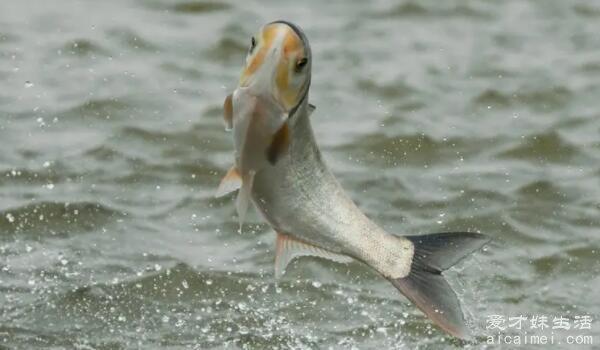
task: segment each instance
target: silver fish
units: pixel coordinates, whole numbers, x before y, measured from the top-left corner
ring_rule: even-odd
[[[487,236],[477,233],[462,232],[396,236],[389,233],[365,216],[344,191],[324,162],[314,138],[309,116],[314,109],[308,102],[311,73],[311,51],[307,38],[299,27],[286,21],[276,21],[263,26],[252,42],[238,89],[248,89],[254,98],[276,102],[263,104],[261,122],[245,117],[250,126],[235,122],[230,101],[225,103],[226,121],[234,119],[233,126],[235,143],[239,145],[241,136],[246,136],[245,147],[236,146],[238,154],[248,152],[255,163],[261,163],[252,172],[251,179],[243,177],[238,169],[244,168],[243,157],[236,157],[236,163],[223,180],[218,191],[221,196],[242,187],[241,193],[246,190],[255,206],[277,234],[276,241],[275,276],[280,277],[291,260],[299,256],[316,256],[344,263],[356,260],[365,263],[389,281],[444,331],[458,338],[466,338],[468,334],[460,304],[454,292],[441,273],[489,241]],[[255,127],[262,128],[261,133],[247,133]],[[266,129],[265,125],[277,125]],[[283,113],[286,117],[278,120]]]

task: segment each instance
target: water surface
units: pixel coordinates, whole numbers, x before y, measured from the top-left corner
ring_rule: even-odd
[[[223,130],[221,104],[235,85],[251,35],[267,21],[285,18],[301,25],[311,41],[314,56],[311,100],[318,108],[311,118],[325,159],[350,195],[371,218],[396,235],[448,231],[480,231],[495,238],[491,245],[447,273],[462,302],[477,340],[485,340],[487,315],[600,315],[599,291],[600,161],[600,5],[586,1],[266,1],[4,1],[0,8],[0,348],[154,349],[273,348],[445,349],[464,346],[441,333],[388,283],[357,262],[346,266],[305,257],[293,264],[278,284],[273,277],[273,232],[253,213],[244,233],[239,235],[232,197],[213,199],[215,187],[232,162],[232,136]],[[594,323],[589,333],[600,343],[600,325]]]

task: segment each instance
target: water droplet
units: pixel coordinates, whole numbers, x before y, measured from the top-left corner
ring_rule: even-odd
[[[7,213],[6,215],[6,219],[10,222],[8,223],[13,223],[15,220],[14,216],[10,213]]]
[[[160,271],[162,268],[162,266],[158,264],[155,264],[154,267],[155,271]]]
[[[27,88],[30,88],[34,86],[34,84],[32,82],[28,81],[26,81],[24,85],[26,89]]]
[[[378,327],[377,329],[376,327],[376,332],[379,333],[383,334],[387,334],[387,329],[384,327]]]
[[[213,281],[209,279],[205,281],[205,284],[208,285],[212,285],[213,283]]]
[[[320,288],[322,285],[322,283],[317,281],[313,281],[312,284],[312,286],[316,288]]]
[[[188,284],[187,280],[184,279],[181,283],[184,289],[188,289],[189,288],[189,284]]]

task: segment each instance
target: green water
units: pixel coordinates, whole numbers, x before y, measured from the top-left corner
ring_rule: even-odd
[[[486,345],[488,315],[600,316],[598,293],[600,289],[600,4],[590,1],[265,1],[60,1],[1,1],[0,8],[0,349],[174,349],[265,348],[383,349],[512,348],[507,345]],[[307,257],[294,262],[280,283],[273,280],[273,232],[252,212],[244,234],[238,234],[233,198],[213,199],[215,188],[232,161],[232,136],[223,130],[221,106],[225,95],[234,89],[250,37],[263,23],[283,17],[305,29],[314,55],[311,100],[318,108],[311,118],[325,159],[348,193],[371,218],[395,234],[473,230],[493,236],[494,243],[448,272],[479,344],[462,344],[442,334],[387,282],[359,263],[341,265]],[[589,330],[567,333],[592,335],[600,345],[599,320]]]

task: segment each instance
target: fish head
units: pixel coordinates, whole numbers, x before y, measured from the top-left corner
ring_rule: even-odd
[[[245,64],[240,77],[239,89],[247,89],[249,94],[255,96],[266,104],[277,105],[279,109],[289,116],[292,116],[306,98],[310,84],[311,72],[311,50],[305,35],[299,27],[286,21],[276,21],[264,25],[257,34],[252,37]]]
[[[307,40],[302,31],[295,25],[282,21],[276,21],[263,26],[257,34],[252,37],[249,49],[239,83],[231,98],[232,112],[232,122],[238,167],[242,174],[251,171],[258,172],[269,164],[274,165],[289,148],[291,137],[288,120],[300,111],[305,110],[302,106],[306,105],[308,91],[310,83],[311,55]]]

